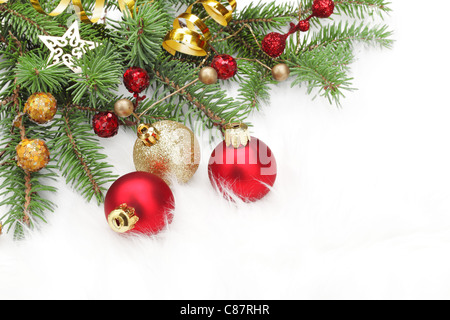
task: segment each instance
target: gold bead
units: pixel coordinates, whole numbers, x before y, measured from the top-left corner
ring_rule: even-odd
[[[214,68],[210,67],[205,67],[203,68],[202,68],[199,74],[199,80],[203,83],[207,85],[209,85],[217,83],[218,79],[218,75],[216,70]]]
[[[115,103],[114,108],[115,113],[120,117],[124,117],[124,118],[129,116],[133,113],[134,109],[134,104],[128,99],[120,99]]]
[[[290,75],[290,71],[289,67],[285,64],[283,63],[279,63],[281,64],[275,65],[272,69],[272,75],[274,79],[280,82],[284,81],[288,79]]]

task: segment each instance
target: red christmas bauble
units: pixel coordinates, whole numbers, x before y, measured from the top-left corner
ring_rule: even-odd
[[[136,171],[125,175],[121,177],[113,183],[106,194],[104,208],[106,217],[111,227],[116,231],[122,233],[136,233],[155,234],[162,230],[168,224],[172,222],[173,216],[172,212],[174,208],[174,197],[170,188],[162,179],[155,175],[145,172]],[[125,207],[132,210],[134,215],[131,219],[138,218],[130,230],[126,217],[119,215],[110,217],[118,212],[116,210]]]
[[[140,93],[149,87],[150,78],[146,70],[138,67],[132,67],[127,69],[123,77],[124,84],[128,91],[136,94]]]
[[[277,166],[275,157],[269,147],[262,141],[252,137],[245,147],[236,148],[231,145],[227,147],[224,141],[219,144],[212,153],[209,163],[209,177],[212,184],[228,199],[227,189],[244,201],[249,202],[253,202],[262,198],[268,193],[275,182],[277,174]]]
[[[298,29],[303,32],[305,32],[309,30],[310,28],[310,22],[307,20],[301,20],[298,25]]]
[[[94,131],[98,136],[103,138],[107,138],[115,136],[118,132],[119,128],[119,122],[118,118],[115,113],[111,112],[100,112],[93,116],[92,124]]]
[[[284,51],[286,46],[286,42],[287,36],[276,32],[272,32],[265,36],[265,37],[262,42],[262,48],[266,54],[267,53],[270,57],[276,58],[280,56]]]
[[[226,54],[220,54],[222,55],[217,55],[213,58],[211,66],[213,68],[217,71],[217,75],[218,79],[225,80],[226,80],[236,75],[238,68],[236,60],[231,56]]]
[[[333,1],[331,0],[315,0],[312,6],[313,17],[314,16],[320,18],[327,18],[331,16],[333,14],[335,6]]]

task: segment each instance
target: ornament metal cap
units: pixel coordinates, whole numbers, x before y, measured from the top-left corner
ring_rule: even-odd
[[[126,233],[134,228],[139,219],[135,214],[135,209],[132,207],[130,207],[126,204],[122,204],[116,209],[111,212],[108,216],[108,223],[112,230],[118,233]]]
[[[147,146],[151,146],[157,143],[160,138],[159,131],[154,127],[150,124],[140,124],[137,130],[137,135],[140,140]]]
[[[236,149],[242,146],[245,147],[251,139],[247,125],[243,123],[230,123],[224,126],[225,132],[225,142],[227,147],[231,145]]]

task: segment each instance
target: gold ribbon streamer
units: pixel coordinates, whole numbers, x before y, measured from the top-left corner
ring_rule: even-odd
[[[72,1],[74,6],[77,8],[76,13],[82,22],[89,23],[95,23],[99,21],[101,17],[104,10],[105,4],[105,0],[96,0],[93,12],[92,18],[88,17],[84,9],[82,4],[82,0],[61,0],[55,9],[51,13],[46,13],[40,4],[40,0],[29,0],[34,9],[43,14],[46,14],[50,16],[57,16],[64,12]],[[132,14],[134,10],[136,0],[118,0],[120,10],[121,10],[124,15],[129,13]],[[6,3],[10,0],[0,0],[0,4]]]
[[[104,10],[105,2],[105,0],[96,0],[93,12],[93,18],[91,19],[87,16],[85,10],[84,12],[83,6],[81,2],[81,0],[72,0],[74,5],[74,6],[78,7],[79,11],[78,13],[78,10],[76,10],[79,17],[82,22],[89,23],[95,23],[99,21],[100,19]]]
[[[68,6],[69,5],[71,0],[61,0],[57,7],[50,13],[47,15],[53,16],[57,16],[65,11]],[[45,14],[47,14],[41,6],[38,0],[30,0],[31,4],[34,8],[36,10],[40,13]]]
[[[208,40],[212,37],[209,29],[202,19],[192,13],[193,6],[198,3],[202,4],[209,16],[222,26],[227,26],[231,20],[233,12],[236,8],[237,5],[236,0],[227,0],[232,10],[230,10],[216,0],[198,0],[190,6],[189,6],[187,10],[175,19],[172,30],[168,32],[164,40],[163,45],[164,49],[173,55],[177,52],[195,56],[206,56],[210,47]],[[180,20],[185,20],[185,26],[181,25]]]

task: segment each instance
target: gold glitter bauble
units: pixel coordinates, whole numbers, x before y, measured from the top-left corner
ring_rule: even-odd
[[[164,120],[155,123],[151,125],[158,131],[157,142],[153,145],[147,146],[139,137],[134,146],[133,157],[134,163],[137,171],[145,171],[157,175],[170,185],[171,181],[176,179],[180,183],[185,183],[190,180],[197,170],[200,162],[200,146],[197,139],[192,131],[182,124],[174,121]]]
[[[48,163],[50,159],[50,154],[45,142],[39,139],[23,139],[16,147],[17,159],[17,163],[19,167],[26,171],[31,172],[35,172],[40,170],[45,167]]]
[[[57,102],[55,98],[49,93],[35,93],[29,97],[25,105],[24,112],[27,113],[31,120],[39,124],[43,124],[53,119],[56,113],[57,109]]]
[[[282,63],[275,65],[272,69],[272,75],[274,79],[280,82],[288,79],[290,75],[290,69],[286,64]]]
[[[126,117],[130,116],[133,113],[134,109],[134,104],[128,99],[120,99],[115,103],[114,108],[115,113],[120,117]]]

